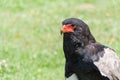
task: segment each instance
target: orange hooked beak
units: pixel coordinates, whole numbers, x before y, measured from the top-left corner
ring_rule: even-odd
[[[70,24],[66,24],[68,25],[63,25],[61,31],[61,35],[63,33],[67,33],[74,32],[74,27]]]

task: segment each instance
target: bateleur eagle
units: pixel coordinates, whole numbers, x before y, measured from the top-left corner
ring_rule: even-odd
[[[62,26],[61,33],[63,33],[63,48],[66,60],[65,67],[65,74],[66,80],[120,80],[120,60],[115,51],[108,47],[97,42],[91,33],[87,24],[81,20],[76,18],[71,18],[67,19],[62,22]]]

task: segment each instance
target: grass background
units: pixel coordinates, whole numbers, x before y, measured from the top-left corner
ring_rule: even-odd
[[[0,80],[64,80],[64,63],[65,61],[62,49],[62,37],[60,34],[61,23],[64,19],[72,17],[80,18],[88,24],[90,28],[92,33],[98,41],[112,48],[120,55],[120,15],[119,17],[120,11],[120,1],[118,0],[67,0],[63,1],[59,0],[44,0],[46,1],[40,0],[0,0]]]

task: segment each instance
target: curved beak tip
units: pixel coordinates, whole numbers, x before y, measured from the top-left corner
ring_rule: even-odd
[[[63,31],[61,29],[60,32],[61,36],[63,33]]]

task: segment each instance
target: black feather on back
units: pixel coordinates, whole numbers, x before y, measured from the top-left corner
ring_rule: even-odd
[[[89,62],[94,62],[99,61],[100,57],[103,57],[104,53],[104,49],[107,48],[107,47],[98,43],[92,43],[88,45],[83,48],[79,48],[76,50],[76,54],[77,53],[83,56],[83,60]]]

